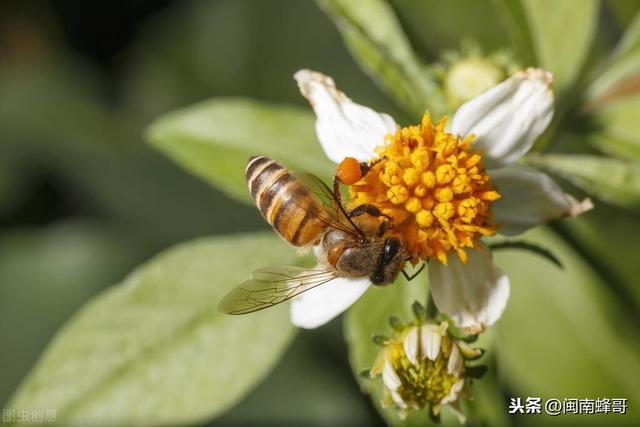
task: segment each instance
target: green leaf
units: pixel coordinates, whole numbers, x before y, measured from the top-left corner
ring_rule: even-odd
[[[539,65],[553,72],[556,84],[560,91],[571,86],[579,74],[588,55],[593,38],[596,33],[599,4],[599,0],[521,0],[526,14],[537,55]]]
[[[607,0],[604,4],[606,13],[611,13],[614,17],[618,28],[625,29],[630,25],[637,12],[640,11],[640,3],[627,0]]]
[[[85,306],[55,337],[36,366],[8,404],[8,408],[56,408],[58,422],[65,425],[94,425],[103,422],[106,416],[113,425],[172,425],[194,423],[216,416],[237,402],[272,369],[289,343],[294,332],[285,306],[242,317],[227,316],[217,311],[216,306],[224,294],[247,277],[252,269],[268,264],[292,262],[292,251],[274,235],[249,234],[223,238],[203,239],[180,245],[161,254],[136,270],[119,285],[110,289]]]
[[[360,65],[388,95],[406,110],[415,116],[420,118],[427,108],[437,116],[441,114],[446,107],[445,100],[434,82],[428,77],[423,65],[416,56],[396,16],[390,6],[383,0],[315,0],[335,23],[351,53]]]
[[[247,99],[221,98],[204,102],[160,117],[148,128],[147,137],[154,146],[187,170],[242,201],[250,201],[244,175],[247,159],[253,155],[266,155],[281,163],[288,168],[308,171],[322,177],[330,176],[336,168],[323,152],[315,136],[315,118],[310,110],[304,110],[296,107],[264,103]]]
[[[420,49],[421,54],[435,57],[440,55],[445,50],[459,50],[470,39],[482,47],[484,52],[489,52],[510,47],[505,35],[506,29],[502,24],[496,11],[487,0],[481,1],[457,0],[390,0],[389,3],[393,6],[416,49]]]
[[[472,382],[472,388],[473,400],[463,401],[462,411],[471,419],[480,421],[477,425],[495,427],[504,427],[513,425],[513,421],[506,410],[505,399],[497,377],[501,373],[495,368],[494,356],[490,359],[485,355],[481,360],[485,363],[491,363],[488,372],[479,380]],[[486,334],[495,335],[494,330],[490,329],[480,338],[487,341]],[[495,339],[491,336],[491,340]]]
[[[330,427],[335,426],[370,427],[379,424],[379,419],[363,397],[348,372],[346,357],[346,349],[341,336],[341,322],[334,322],[319,329],[299,334],[278,365],[264,382],[251,393],[240,403],[208,427],[249,426],[301,426]]]
[[[0,342],[7,351],[0,351],[0,407],[4,404],[32,366],[55,332],[70,315],[88,299],[119,278],[136,263],[141,251],[130,241],[123,241],[121,231],[103,224],[76,221],[44,227],[6,231],[0,236]]]
[[[493,0],[493,1],[504,25],[508,32],[512,44],[515,48],[522,63],[526,66],[535,64],[535,52],[526,14],[521,0]]]
[[[594,118],[597,122],[599,126],[599,132],[590,138],[590,144],[603,152],[637,161],[640,161],[640,119],[640,96],[633,97],[624,97],[615,102],[605,104],[594,112]]]
[[[597,98],[608,97],[607,92],[614,91],[616,85],[620,85],[626,80],[638,80],[640,71],[640,12],[638,12],[629,26],[623,37],[603,67],[597,69],[593,78],[594,80],[587,89],[587,99],[593,100]],[[638,91],[637,84],[635,86],[636,93]]]
[[[594,270],[556,235],[542,228],[524,234],[524,238],[549,247],[562,259],[567,269],[560,270],[548,264],[545,260],[515,251],[502,251],[495,254],[496,263],[508,273],[512,285],[510,300],[505,312],[497,325],[498,338],[494,349],[497,355],[502,379],[507,382],[513,396],[536,396],[544,399],[622,397],[634,402],[640,401],[640,392],[636,380],[640,375],[638,335],[635,325],[621,322],[615,301],[610,291]],[[580,425],[598,425],[617,423],[607,415],[581,417]],[[575,418],[566,415],[557,417],[545,417],[545,425],[575,425]],[[640,411],[631,404],[624,418],[624,425],[636,425],[640,420]],[[519,420],[526,426],[540,425],[540,418],[522,416]]]
[[[586,192],[606,202],[623,207],[635,209],[640,208],[640,164],[625,161],[617,159],[591,155],[536,154],[527,156],[528,163],[562,177]]]
[[[563,222],[564,229],[571,237],[586,253],[585,257],[594,268],[602,269],[607,277],[610,286],[617,285],[618,298],[625,304],[631,307],[640,308],[640,288],[637,283],[640,276],[640,265],[637,261],[637,240],[629,238],[630,230],[640,230],[640,217],[637,213],[620,209],[611,206],[601,205],[586,215],[582,215],[574,220]]]

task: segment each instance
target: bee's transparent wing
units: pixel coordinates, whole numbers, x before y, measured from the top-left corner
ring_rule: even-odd
[[[257,269],[252,274],[250,279],[242,283],[228,293],[219,304],[218,309],[227,314],[237,315],[250,313],[276,305],[294,297],[306,291],[326,283],[335,278],[335,273],[330,270],[318,268],[310,269],[288,266],[277,266]]]
[[[362,237],[362,231],[356,226],[348,215],[341,201],[336,196],[333,191],[326,183],[316,176],[310,173],[302,172],[293,172],[295,176],[303,183],[314,199],[320,203],[323,208],[321,212],[315,214],[314,216],[331,227],[340,230],[357,237]]]

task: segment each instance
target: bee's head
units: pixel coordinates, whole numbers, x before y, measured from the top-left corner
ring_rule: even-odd
[[[377,266],[370,278],[374,285],[384,285],[393,282],[402,268],[406,258],[402,242],[397,237],[391,237],[386,239],[385,239],[381,252],[379,256]]]

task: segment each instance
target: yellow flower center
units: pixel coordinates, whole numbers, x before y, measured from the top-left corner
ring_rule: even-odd
[[[372,166],[366,175],[349,187],[352,207],[367,204],[375,205],[385,214],[392,218],[393,228],[391,232],[399,236],[415,262],[434,257],[446,265],[449,251],[455,251],[462,261],[466,262],[465,248],[474,247],[481,236],[495,234],[496,226],[491,224],[490,204],[500,197],[483,166],[481,154],[471,151],[472,136],[461,138],[445,131],[446,117],[434,124],[427,112],[419,125],[405,127],[386,137],[388,143],[375,149],[379,157],[371,162]]]

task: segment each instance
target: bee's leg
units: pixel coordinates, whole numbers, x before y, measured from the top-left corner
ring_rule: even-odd
[[[381,237],[383,236],[388,229],[392,228],[392,224],[388,221],[385,220],[380,223],[378,231],[378,236]]]
[[[334,175],[333,180],[333,188],[332,188],[334,196],[336,202],[342,205],[342,194],[340,188],[341,181],[339,179],[337,175]]]
[[[358,165],[360,165],[361,176],[364,177],[374,165],[375,165],[381,160],[383,159],[379,158],[369,162],[371,163],[366,162],[362,162]]]
[[[407,281],[410,281],[415,278],[418,274],[422,272],[426,265],[426,263],[423,263],[421,267],[413,274],[410,277],[403,268],[401,271]]]
[[[388,220],[392,219],[390,216],[385,214],[380,211],[378,207],[368,204],[364,204],[358,206],[349,212],[349,217],[355,217],[363,215],[365,213],[374,217],[384,217]]]
[[[390,216],[383,213],[374,205],[365,204],[358,206],[348,213],[350,218],[356,217],[364,214],[368,214],[374,217],[383,217],[386,219],[381,222],[379,227],[378,234],[379,236],[383,236],[385,232],[389,229],[393,228],[392,218]]]
[[[339,173],[336,173],[333,178],[333,191],[335,199],[341,203],[342,203],[342,195],[340,189],[340,184],[349,185],[353,183],[349,182],[342,182],[339,176]],[[365,176],[368,172],[374,165],[380,161],[380,159],[376,159],[370,164],[366,162],[359,162],[360,176],[361,177]],[[337,168],[340,169],[340,166]]]

